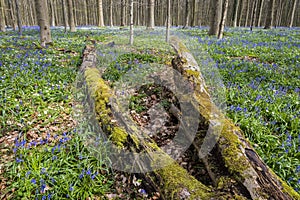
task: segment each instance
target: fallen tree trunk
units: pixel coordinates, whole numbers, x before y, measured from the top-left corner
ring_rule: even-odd
[[[216,156],[222,158],[222,162],[224,162],[225,166],[220,166],[227,169],[230,175],[226,177],[236,181],[242,184],[246,190],[242,193],[249,193],[252,199],[300,199],[299,193],[297,193],[277,176],[261,159],[250,144],[245,138],[240,128],[236,127],[231,120],[225,119],[223,122],[223,128],[220,133],[220,136],[218,140],[215,153],[220,154]],[[195,86],[195,92],[197,100],[200,105],[199,107],[200,115],[204,117],[206,121],[212,120],[211,113],[222,119],[222,115],[211,101],[198,65],[192,55],[179,40],[178,38],[172,38],[171,44],[176,51],[178,56],[173,63],[173,67],[179,70],[183,76],[192,81]],[[225,180],[223,176],[215,178],[221,181]],[[219,182],[217,185],[224,185]]]
[[[115,98],[112,90],[101,77],[100,73],[96,68],[95,57],[96,55],[94,47],[87,46],[83,55],[82,72],[83,72],[91,95],[95,101],[95,109],[101,128],[105,131],[112,142],[120,149],[126,149],[135,152],[145,152],[150,153],[148,158],[153,166],[159,165],[161,163],[167,163],[169,166],[147,173],[140,173],[139,176],[143,178],[146,189],[154,191],[158,191],[161,195],[161,199],[292,199],[300,199],[300,196],[290,187],[273,173],[262,161],[244,137],[241,130],[233,124],[230,120],[226,119],[218,109],[211,101],[199,68],[193,57],[178,39],[172,38],[171,43],[179,56],[174,59],[173,66],[176,69],[194,85],[195,91],[195,96],[198,103],[198,108],[194,108],[199,110],[202,126],[207,126],[211,121],[216,120],[222,121],[223,127],[216,145],[209,156],[203,156],[200,148],[202,144],[201,137],[201,130],[198,131],[195,140],[191,139],[193,146],[188,150],[198,152],[199,161],[205,166],[207,174],[206,178],[211,180],[211,184],[205,184],[196,178],[160,149],[151,138],[141,139],[137,133],[125,124],[115,122],[110,105],[109,98]],[[159,154],[150,154],[154,151],[159,152]],[[140,167],[142,168],[143,163],[139,163]]]

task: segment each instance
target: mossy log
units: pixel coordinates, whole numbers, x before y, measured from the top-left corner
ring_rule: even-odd
[[[229,174],[226,179],[229,178],[241,184],[239,188],[243,188],[243,193],[251,195],[246,198],[257,199],[300,199],[300,195],[283,181],[264,163],[244,136],[240,128],[234,125],[231,120],[224,118],[223,123],[223,127],[216,145],[217,153],[221,154],[218,157],[222,159],[222,163],[224,163],[224,169],[228,170]],[[222,118],[222,114],[211,101],[198,65],[193,56],[178,38],[174,37],[171,40],[171,44],[177,53],[178,54],[177,58],[173,61],[173,67],[179,71],[183,76],[192,81],[195,86],[195,91],[196,97],[200,106],[199,107],[200,115],[208,122],[211,118],[211,114],[213,113]],[[224,180],[224,177],[217,177],[220,186],[225,184],[219,182]]]
[[[83,54],[83,60],[81,71],[83,72],[91,94],[95,101],[95,110],[101,127],[116,146],[121,149],[126,148],[138,152],[145,151],[150,153],[155,151],[161,154],[154,154],[149,158],[154,166],[161,162],[168,163],[168,166],[151,172],[138,174],[139,177],[143,178],[146,189],[159,192],[161,199],[270,199],[300,199],[300,196],[291,188],[273,173],[262,161],[246,139],[244,137],[241,130],[237,127],[229,120],[224,118],[221,113],[211,101],[199,68],[193,57],[179,40],[173,38],[171,41],[173,46],[178,53],[178,57],[174,59],[173,66],[176,69],[195,85],[195,96],[199,104],[197,109],[200,113],[201,123],[208,124],[211,119],[211,113],[213,112],[215,117],[221,117],[224,125],[219,139],[214,150],[209,157],[202,158],[199,152],[199,158],[206,168],[209,175],[208,178],[212,179],[213,184],[205,184],[193,176],[159,148],[151,138],[141,139],[134,131],[128,132],[128,127],[122,126],[114,120],[110,105],[109,99],[115,97],[112,90],[101,77],[100,73],[95,67],[95,49],[91,46],[87,46]],[[221,159],[217,166],[213,161],[212,157]],[[197,139],[193,143],[196,150],[199,145]]]

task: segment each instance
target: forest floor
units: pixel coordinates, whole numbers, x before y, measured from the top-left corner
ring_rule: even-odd
[[[128,30],[91,28],[73,33],[64,33],[62,29],[52,29],[54,45],[43,49],[39,48],[38,41],[39,37],[37,28],[27,28],[21,36],[12,31],[0,34],[0,103],[0,199],[63,199],[67,198],[118,199],[159,199],[159,193],[148,194],[138,177],[110,169],[108,157],[97,159],[91,155],[80,135],[81,122],[74,113],[76,102],[74,91],[83,50],[86,44],[96,43],[99,66],[99,70],[103,72],[103,78],[114,87],[115,83],[130,70],[153,63],[169,66],[175,54],[170,46],[164,42],[164,31],[160,29],[148,32],[137,30],[135,38],[135,43],[133,47],[128,46]],[[226,100],[226,105],[222,109],[244,132],[262,158],[277,174],[298,192],[300,188],[300,105],[299,101],[300,93],[300,29],[281,28],[273,30],[254,29],[254,31],[244,28],[225,30],[225,38],[221,40],[207,36],[207,28],[174,29],[174,34],[183,40],[196,58],[202,58],[200,52],[207,51],[210,59],[203,61],[197,60],[202,67],[202,73],[211,92],[217,95],[215,100]],[[171,92],[165,88],[146,84],[129,99],[131,115],[138,126],[146,127],[150,123],[151,115],[160,114],[159,109],[165,109],[177,101]],[[178,121],[174,120],[171,113],[167,113],[163,129],[153,136],[160,147],[173,138],[178,128]],[[187,156],[180,162],[195,176],[201,177],[201,169],[195,170],[195,162]],[[158,103],[161,107],[150,108]],[[111,50],[117,43],[118,49]],[[215,92],[218,88],[222,92]]]

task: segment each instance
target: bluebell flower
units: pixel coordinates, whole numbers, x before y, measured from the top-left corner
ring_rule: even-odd
[[[32,180],[31,178],[31,183],[34,184],[36,184],[36,180],[33,178]]]

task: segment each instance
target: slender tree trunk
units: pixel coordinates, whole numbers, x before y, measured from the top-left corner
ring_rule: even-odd
[[[37,15],[38,23],[40,27],[40,38],[41,46],[44,47],[48,44],[52,43],[50,26],[49,21],[49,16],[48,11],[47,4],[46,0],[35,0],[35,4]]]
[[[12,0],[8,0],[8,4],[10,11],[10,15],[12,23],[11,25],[12,25],[14,32],[17,28],[17,26],[14,14],[14,8]]]
[[[294,0],[292,9],[290,21],[289,25],[290,29],[293,25],[295,13],[297,2],[297,0]]]
[[[148,21],[147,25],[148,24],[147,28],[150,29],[154,29],[155,25],[155,19],[154,17],[155,11],[154,7],[155,9],[155,0],[148,0]]]
[[[259,26],[257,27],[261,26],[262,11],[263,9],[264,4],[264,0],[261,0],[259,11],[258,16],[257,26]]]
[[[247,27],[248,25],[249,14],[250,12],[249,13],[250,7],[250,0],[247,0],[247,5],[246,14],[245,12],[246,16],[245,22],[244,26]]]
[[[240,0],[235,0],[234,3],[234,8],[233,15],[234,13],[233,18],[233,27],[236,27],[237,25],[238,12],[239,10]]]
[[[109,8],[110,14],[110,27],[113,27],[113,0],[110,0],[110,10]]]
[[[268,10],[265,26],[264,28],[267,29],[271,29],[273,25],[274,14],[275,6],[275,0],[269,0]]]
[[[253,26],[255,26],[256,17],[257,5],[258,1],[257,3],[258,0],[253,0],[253,11],[251,19],[251,27],[250,28],[252,32]]]
[[[213,35],[218,36],[219,32],[221,18],[222,8],[222,0],[212,0],[211,3],[211,11],[210,28],[208,33],[209,35]]]
[[[228,10],[228,6],[229,0],[224,0],[222,12],[222,16],[221,20],[220,25],[218,36],[218,39],[222,39],[223,38],[223,34],[226,21],[227,12]]]
[[[6,31],[5,16],[6,16],[5,11],[5,4],[4,0],[0,0],[0,30],[1,32],[5,32]]]
[[[134,12],[134,5],[133,0],[130,0],[130,45],[133,45],[134,41],[134,15],[132,14],[134,14],[133,10]]]
[[[55,26],[55,13],[54,15],[55,12],[53,0],[50,0],[48,1],[50,6],[51,12],[51,26]]]
[[[177,26],[181,25],[180,24],[180,11],[181,11],[180,7],[181,3],[180,5],[180,0],[177,0],[177,9],[178,7],[177,14]]]
[[[185,0],[186,4],[185,9],[185,18],[184,27],[182,28],[186,28],[189,27],[189,23],[190,13],[190,0]]]
[[[17,18],[18,30],[20,35],[22,35],[22,27],[21,18],[19,6],[19,0],[15,0],[16,10]]]
[[[70,32],[75,32],[76,30],[74,18],[73,4],[72,0],[67,0],[68,8],[68,16],[69,20]]]
[[[192,15],[191,26],[196,26],[197,19],[198,13],[197,14],[198,8],[197,0],[193,0],[193,13],[192,11],[193,14]]]
[[[240,15],[238,23],[239,28],[241,25],[242,27],[242,22],[245,11],[245,6],[246,8],[245,4],[246,6],[245,2],[248,0],[241,0],[241,6]]]
[[[102,0],[98,0],[98,25],[99,27],[103,27],[104,25],[103,10],[103,2]]]
[[[126,0],[121,0],[121,26],[125,26],[126,22],[125,24],[126,16]]]
[[[170,39],[170,35],[171,19],[171,0],[168,0],[167,3],[167,19],[166,34],[166,41],[168,44]]]
[[[65,0],[61,0],[62,10],[63,19],[64,27],[64,31],[67,32],[67,28],[68,24],[67,17],[66,7]]]

